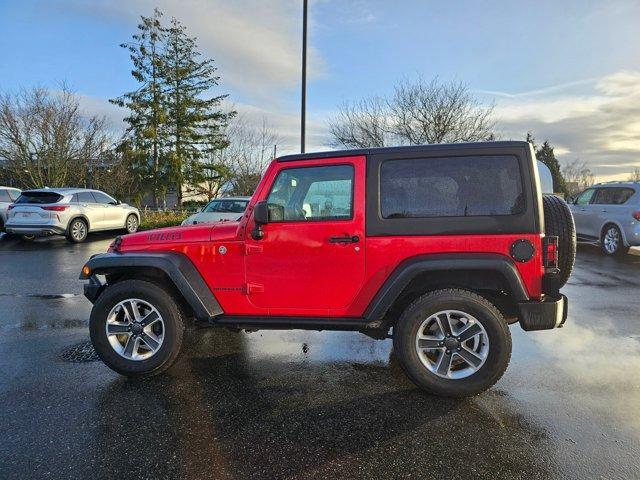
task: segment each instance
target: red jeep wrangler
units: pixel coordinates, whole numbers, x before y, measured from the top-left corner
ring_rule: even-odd
[[[474,395],[492,386],[504,373],[511,355],[509,324],[518,322],[525,331],[560,327],[567,317],[567,299],[558,292],[569,276],[575,256],[575,236],[572,215],[561,198],[542,195],[536,162],[530,144],[523,142],[494,142],[486,143],[398,147],[295,155],[275,159],[266,171],[244,215],[238,221],[161,229],[118,237],[105,254],[95,255],[83,268],[80,278],[89,280],[84,293],[93,304],[90,323],[91,338],[99,357],[110,367],[121,374],[138,377],[156,374],[171,366],[181,348],[186,317],[237,330],[280,329],[341,330],[359,331],[377,339],[393,338],[394,351],[407,375],[419,386],[432,393],[449,396]]]

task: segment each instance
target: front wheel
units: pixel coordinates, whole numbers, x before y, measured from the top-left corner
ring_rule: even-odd
[[[181,349],[184,327],[180,310],[173,298],[166,290],[152,283],[140,280],[126,280],[109,287],[102,293],[94,305],[90,317],[90,334],[93,345],[98,355],[107,366],[120,374],[131,377],[142,377],[155,375],[169,368],[176,359]]]
[[[128,234],[130,234],[134,233],[138,230],[139,224],[139,222],[137,216],[133,214],[130,214],[127,218],[125,224],[125,228]]]
[[[618,227],[612,224],[611,224],[604,227],[601,237],[601,246],[604,253],[608,255],[621,255],[626,254],[630,249],[624,245],[622,235]]]
[[[486,390],[498,381],[507,368],[511,353],[511,336],[506,322],[496,307],[483,297],[469,291],[458,289],[446,289],[428,293],[420,297],[405,309],[393,331],[394,350],[405,372],[415,384],[432,394],[449,397],[462,397],[474,395]]]

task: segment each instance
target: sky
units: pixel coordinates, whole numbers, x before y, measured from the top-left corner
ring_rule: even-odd
[[[309,49],[307,99],[307,151],[330,148],[327,123],[343,102],[391,92],[396,81],[422,78],[464,82],[481,103],[495,105],[496,130],[500,139],[522,139],[530,130],[539,142],[548,138],[562,164],[578,159],[586,162],[600,180],[626,179],[635,167],[640,167],[640,0],[581,1],[363,0],[309,0]],[[49,0],[0,0],[0,92],[13,92],[36,85],[56,89],[65,81],[80,97],[85,113],[107,116],[115,133],[122,130],[124,112],[106,101],[136,87],[128,54],[118,45],[129,40],[141,15],[148,15],[158,6],[168,20],[175,15],[197,39],[202,52],[216,61],[222,81],[214,94],[229,94],[229,101],[248,122],[262,123],[263,119],[279,134],[278,152],[290,154],[299,150],[299,118],[302,0]]]

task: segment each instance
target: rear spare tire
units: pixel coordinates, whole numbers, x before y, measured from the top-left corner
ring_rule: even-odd
[[[558,237],[558,267],[560,271],[559,287],[564,286],[568,280],[571,274],[575,260],[576,252],[576,234],[574,220],[571,212],[566,202],[555,195],[547,194],[543,196],[543,203],[545,230],[546,235]]]

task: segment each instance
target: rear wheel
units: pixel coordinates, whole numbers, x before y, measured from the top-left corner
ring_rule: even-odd
[[[416,385],[433,394],[451,397],[461,397],[474,395],[486,390],[498,381],[508,366],[511,353],[511,338],[507,324],[497,308],[486,299],[472,292],[458,289],[446,289],[428,293],[414,301],[403,313],[395,326],[393,335],[394,349],[405,372]]]
[[[140,280],[127,280],[108,287],[94,304],[90,319],[90,334],[95,350],[106,365],[120,374],[132,377],[142,377],[155,375],[169,368],[177,358],[182,344],[184,325],[180,310],[170,294],[164,289],[152,283]]]
[[[576,234],[574,220],[571,212],[566,202],[555,195],[549,194],[543,196],[543,202],[545,229],[545,234],[558,237],[558,267],[560,271],[559,284],[559,289],[566,284],[571,274],[574,265],[576,254]]]
[[[604,228],[602,232],[600,241],[603,252],[608,255],[622,255],[627,253],[630,248],[624,245],[622,234],[617,226],[612,224],[607,224]]]
[[[85,241],[87,237],[88,233],[88,225],[83,219],[79,219],[75,219],[70,223],[66,237],[70,242],[76,243],[80,243]]]

